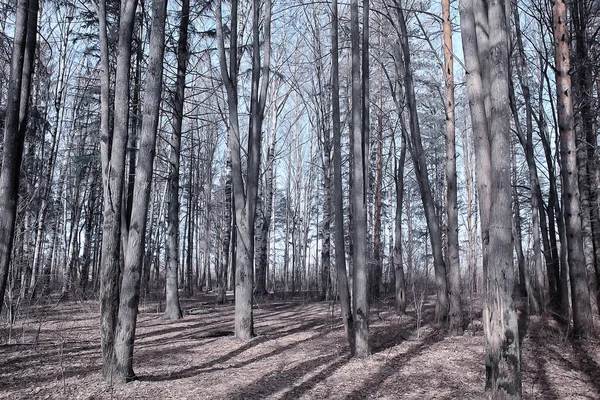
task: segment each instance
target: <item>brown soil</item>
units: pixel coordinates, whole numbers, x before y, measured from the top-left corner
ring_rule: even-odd
[[[209,297],[184,300],[185,318],[178,321],[162,321],[156,302],[141,305],[136,338],[134,368],[139,380],[112,388],[101,379],[98,302],[61,302],[28,308],[10,331],[4,322],[0,331],[0,398],[27,399],[330,399],[478,399],[483,397],[484,385],[483,337],[478,320],[471,320],[463,337],[446,337],[431,324],[432,303],[424,305],[422,326],[417,332],[414,309],[399,319],[388,305],[373,307],[371,317],[371,339],[373,355],[365,359],[351,359],[339,318],[339,308],[325,302],[317,303],[299,300],[273,301],[258,304],[255,311],[255,338],[245,343],[232,338],[233,305],[214,306]],[[525,317],[521,320],[523,391],[525,399],[600,399],[600,345],[596,340],[579,343],[568,340],[557,324],[537,317]]]

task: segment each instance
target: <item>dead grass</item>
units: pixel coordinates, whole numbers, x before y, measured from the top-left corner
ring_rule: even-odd
[[[484,373],[483,337],[477,323],[471,323],[462,337],[447,337],[432,325],[433,303],[425,304],[422,328],[417,332],[414,310],[400,318],[394,315],[393,308],[383,304],[373,308],[371,318],[371,338],[373,355],[364,360],[350,359],[337,306],[333,315],[329,302],[314,303],[298,300],[263,302],[255,308],[255,338],[245,343],[232,338],[233,305],[214,306],[207,297],[184,300],[185,318],[179,321],[163,321],[155,303],[144,304],[140,310],[135,348],[134,368],[139,379],[127,385],[112,387],[102,381],[97,302],[89,301],[39,305],[28,309],[12,330],[10,344],[4,324],[0,335],[0,398],[23,399],[366,399],[478,399],[483,397]],[[555,323],[538,318],[522,320],[523,386],[525,399],[600,399],[600,348],[597,341],[577,343],[568,340]]]

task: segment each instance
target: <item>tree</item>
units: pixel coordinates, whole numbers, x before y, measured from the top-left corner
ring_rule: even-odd
[[[370,122],[363,120],[369,116],[365,111],[369,105],[364,106],[362,102],[368,101],[368,78],[368,69],[362,71],[362,82],[361,75],[359,40],[358,1],[354,0],[351,3],[351,36],[352,58],[352,136],[353,140],[351,152],[352,162],[352,185],[351,198],[353,221],[353,317],[355,328],[355,357],[365,357],[370,354],[369,339],[369,326],[368,322],[369,310],[367,291],[368,286],[367,271],[367,236],[366,201],[368,173],[366,169],[368,156],[367,145],[368,141],[365,126]],[[368,38],[368,0],[363,3],[363,46],[368,46],[368,42],[364,38]],[[363,48],[363,57],[368,56],[368,51]],[[363,58],[363,69],[366,64]],[[361,97],[361,84],[363,92]]]
[[[101,81],[101,150],[104,190],[104,202],[102,244],[102,258],[100,295],[101,341],[104,367],[103,372],[104,378],[110,382],[114,379],[122,378],[130,371],[118,371],[114,352],[114,348],[119,302],[119,280],[121,264],[121,219],[124,182],[126,147],[128,139],[129,103],[129,92],[132,36],[137,0],[126,0],[121,6],[118,35],[119,34],[113,108],[114,106],[113,128],[111,132],[109,120],[111,106],[110,97],[110,76],[106,15],[106,0],[100,0],[98,10],[102,72]]]
[[[33,57],[36,45],[37,27],[37,15],[39,4],[37,0],[18,0],[14,39],[11,58],[8,93],[5,115],[5,125],[3,145],[2,168],[0,172],[0,312],[2,308],[13,248],[19,191],[20,178],[20,170],[27,124],[27,113],[34,63]],[[22,103],[24,105],[23,112],[20,112]]]
[[[240,129],[239,129],[237,80],[238,70],[238,39],[237,24],[238,1],[233,0],[231,7],[231,19],[229,53],[229,60],[226,59],[223,27],[222,22],[222,4],[218,1],[216,14],[217,24],[217,41],[221,74],[227,93],[229,132],[229,145],[232,155],[232,179],[236,226],[235,263],[236,267],[235,292],[235,334],[237,338],[247,340],[254,336],[252,307],[253,301],[254,236],[256,203],[257,199],[262,129],[269,77],[270,56],[271,0],[266,0],[264,5],[265,13],[263,24],[264,41],[263,45],[264,51],[263,61],[261,66],[260,41],[260,4],[258,0],[253,0],[252,25],[253,40],[252,46],[251,95],[248,146],[245,175],[242,166]]]
[[[141,269],[144,255],[148,208],[153,169],[153,165],[162,91],[163,57],[164,53],[165,27],[167,0],[153,0],[152,7],[152,20],[150,42],[150,49],[142,126],[140,134],[140,146],[136,169],[131,216],[131,226],[128,233],[127,248],[120,291],[120,300],[117,327],[115,337],[114,350],[116,366],[116,374],[113,378],[120,382],[128,381],[135,378],[132,365],[136,323],[137,319],[141,276]]]
[[[446,202],[447,228],[447,269],[450,305],[449,314],[449,330],[452,335],[461,335],[463,330],[462,323],[461,290],[459,252],[458,220],[457,179],[456,162],[455,135],[454,77],[452,33],[452,26],[450,16],[450,0],[442,0],[443,28],[444,71],[445,83],[445,109],[446,117],[445,124],[446,146],[446,177],[447,185]]]
[[[180,176],[179,178],[182,127],[184,106],[186,73],[188,57],[187,48],[189,17],[189,0],[182,0],[181,19],[179,29],[179,36],[177,48],[177,74],[173,104],[173,130],[171,136],[171,147],[169,159],[169,179],[168,183],[169,193],[169,199],[167,217],[167,240],[166,244],[167,262],[166,292],[167,294],[164,318],[169,319],[180,319],[182,315],[179,302],[178,287],[179,253],[179,213],[180,209],[179,196]]]
[[[574,335],[585,337],[592,333],[593,324],[583,245],[581,218],[580,195],[578,181],[577,149],[575,135],[571,78],[569,74],[570,68],[569,32],[567,22],[567,7],[564,0],[556,0],[552,8],[555,55],[555,64],[558,120],[562,185],[562,193],[567,240],[567,245],[572,302]]]
[[[341,146],[340,90],[339,75],[339,34],[338,5],[337,0],[333,0],[331,8],[332,14],[331,42],[332,62],[331,72],[332,76],[332,116],[333,138],[333,169],[332,198],[334,214],[334,237],[335,263],[337,279],[337,288],[341,306],[342,319],[350,347],[351,354],[355,354],[355,341],[353,316],[346,268],[345,251],[343,204]]]
[[[409,113],[410,141],[409,149],[415,170],[425,214],[434,261],[436,292],[436,302],[435,317],[438,322],[446,319],[448,314],[448,294],[446,268],[443,256],[442,234],[430,186],[428,169],[423,148],[415,93],[407,28],[403,10],[399,1],[395,0],[398,19],[398,24],[400,28],[399,38],[401,43],[405,92]]]
[[[406,283],[403,265],[402,248],[402,212],[404,193],[404,168],[406,156],[406,141],[402,140],[400,152],[400,156],[394,158],[394,167],[395,169],[394,178],[396,193],[396,204],[395,217],[393,258],[392,259],[394,267],[395,287],[396,313],[400,315],[405,312],[407,303],[406,294]]]
[[[480,193],[480,209],[482,225],[482,239],[487,246],[484,250],[484,295],[483,316],[486,362],[486,392],[489,398],[521,398],[520,354],[516,305],[513,299],[514,279],[512,244],[511,173],[510,158],[505,156],[510,153],[510,128],[506,123],[510,116],[508,74],[509,67],[508,48],[507,5],[504,1],[490,3],[473,0],[463,0],[460,5],[462,39],[467,69],[467,85],[473,128],[477,137],[475,149],[479,165],[478,186],[483,189]]]

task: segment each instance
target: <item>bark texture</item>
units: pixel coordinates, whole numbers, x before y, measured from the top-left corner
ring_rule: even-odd
[[[578,181],[577,150],[574,125],[572,86],[569,73],[570,67],[569,34],[567,22],[567,7],[564,0],[555,0],[552,10],[555,53],[555,68],[556,80],[558,124],[560,139],[560,152],[562,187],[562,196],[564,207],[564,211],[571,290],[574,334],[578,336],[588,336],[593,330],[592,314],[583,247],[580,196]]]

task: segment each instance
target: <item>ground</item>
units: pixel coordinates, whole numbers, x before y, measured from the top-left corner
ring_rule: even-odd
[[[254,316],[256,337],[244,343],[232,337],[233,305],[215,306],[210,295],[183,300],[184,319],[177,321],[161,320],[160,303],[153,302],[141,303],[135,345],[134,368],[139,380],[113,388],[102,380],[99,332],[99,313],[97,301],[50,302],[28,307],[11,328],[3,320],[0,329],[0,398],[15,399],[340,399],[481,399],[484,391],[484,358],[481,325],[476,313],[466,308],[468,328],[461,337],[447,337],[432,324],[433,302],[425,303],[418,331],[415,310],[410,308],[405,316],[396,317],[390,304],[379,303],[373,306],[371,316],[371,339],[373,355],[365,359],[351,359],[339,317],[339,306],[328,302],[313,302],[301,299],[260,301],[256,306]],[[523,391],[524,399],[600,399],[600,343],[596,340],[575,343],[551,320],[521,315]]]

